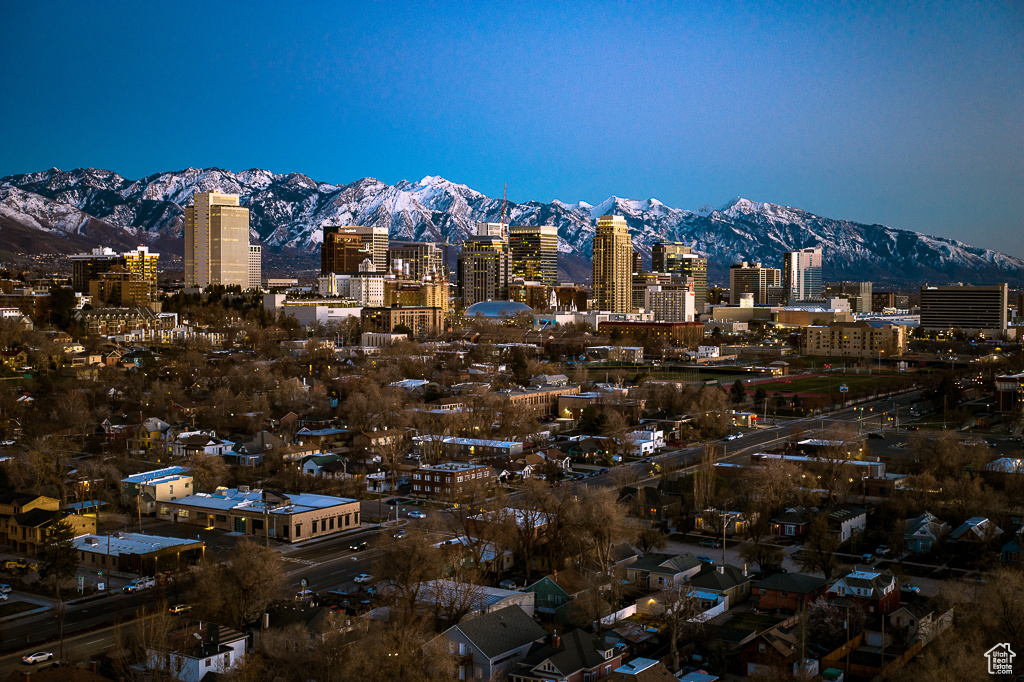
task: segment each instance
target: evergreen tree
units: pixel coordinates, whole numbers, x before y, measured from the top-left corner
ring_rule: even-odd
[[[738,405],[746,400],[746,392],[743,383],[741,379],[736,379],[730,391],[730,396],[733,403]]]
[[[75,534],[73,526],[65,517],[49,525],[46,530],[44,543],[41,553],[42,565],[39,573],[44,580],[52,580],[55,596],[60,597],[60,586],[63,581],[73,578],[76,574],[79,564],[79,555],[73,544]]]

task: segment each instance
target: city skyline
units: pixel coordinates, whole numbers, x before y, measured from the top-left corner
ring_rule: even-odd
[[[388,183],[438,174],[496,197],[507,183],[509,200],[550,199],[596,203],[613,194],[694,209],[738,196],[801,208],[824,215],[942,235],[1014,254],[1024,254],[1022,141],[1017,123],[1024,100],[1021,5],[967,5],[947,8],[850,6],[830,13],[808,4],[772,11],[730,6],[709,13],[693,7],[592,5],[586,15],[568,7],[527,5],[512,13],[485,3],[428,14],[382,6],[281,10],[268,4],[254,4],[228,24],[198,24],[155,7],[89,9],[68,3],[43,16],[26,6],[7,9],[0,72],[21,103],[1,115],[8,129],[20,131],[0,157],[0,175],[62,167],[106,167],[137,178],[173,167],[269,168],[342,184],[370,175]],[[204,120],[186,120],[164,100],[183,74],[207,74],[191,79],[195,94],[210,103]],[[250,104],[240,109],[220,94],[227,84]],[[83,30],[93,37],[88,51],[77,47]]]

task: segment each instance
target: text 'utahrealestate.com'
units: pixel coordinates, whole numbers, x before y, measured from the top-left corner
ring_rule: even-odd
[[[0,85],[7,94],[0,151],[0,682],[956,682],[1024,680],[1024,4],[992,4],[496,2],[105,4],[11,2],[0,8]]]

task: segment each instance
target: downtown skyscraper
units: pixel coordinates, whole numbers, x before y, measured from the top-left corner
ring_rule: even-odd
[[[239,196],[214,192],[196,193],[193,198],[193,204],[185,208],[185,242],[184,255],[186,287],[204,289],[211,285],[238,286],[243,290],[250,289],[249,209],[239,206]]]
[[[632,311],[632,283],[633,251],[626,220],[620,216],[607,215],[599,218],[596,232],[593,241],[593,309],[597,310],[623,313]]]

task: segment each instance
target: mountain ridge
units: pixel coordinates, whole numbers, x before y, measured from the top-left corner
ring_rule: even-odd
[[[251,210],[250,236],[270,251],[305,252],[312,263],[321,243],[324,223],[386,225],[393,240],[460,242],[472,233],[476,221],[499,221],[503,202],[464,185],[433,175],[389,185],[371,176],[346,184],[322,183],[300,173],[277,174],[257,167],[236,172],[214,167],[161,172],[132,181],[106,169],[87,168],[64,171],[56,168],[0,178],[0,233],[17,234],[19,247],[72,253],[89,243],[119,247],[142,243],[180,254],[183,246],[183,208],[197,192],[216,190],[240,195],[242,204]],[[727,280],[729,263],[745,260],[780,268],[783,251],[815,246],[824,248],[825,279],[870,279],[881,282],[940,283],[951,281],[1024,284],[1024,259],[950,239],[882,225],[827,218],[799,208],[735,197],[721,206],[704,205],[695,211],[671,207],[654,198],[632,200],[612,195],[600,203],[552,201],[506,202],[506,220],[511,224],[546,224],[558,226],[559,250],[577,277],[583,272],[579,259],[589,259],[597,217],[610,212],[626,218],[635,247],[649,259],[651,243],[660,239],[690,243],[696,252],[709,257],[709,279]]]

